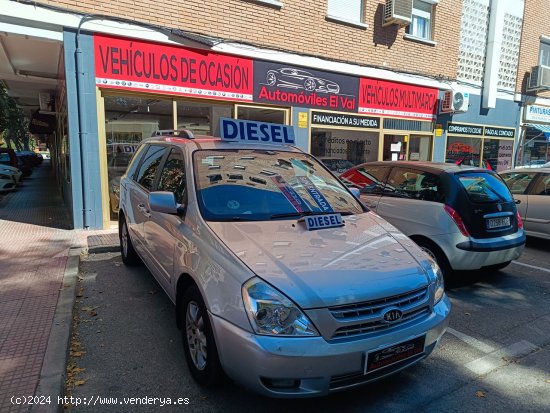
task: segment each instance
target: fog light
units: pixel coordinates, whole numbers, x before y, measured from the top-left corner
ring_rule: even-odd
[[[262,378],[262,381],[266,387],[273,389],[283,390],[296,389],[300,386],[300,380],[292,379],[274,379]]]

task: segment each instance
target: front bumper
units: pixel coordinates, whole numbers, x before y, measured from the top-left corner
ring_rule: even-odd
[[[400,329],[379,333],[368,334],[338,343],[330,343],[321,337],[310,337],[306,338],[259,336],[244,330],[214,315],[210,314],[221,363],[227,375],[237,382],[254,391],[267,396],[289,398],[322,396],[332,392],[350,388],[385,377],[420,361],[431,353],[448,326],[451,304],[445,295],[430,315],[417,323]],[[408,359],[365,375],[363,371],[367,352],[380,349],[410,340],[421,335],[426,335],[424,352]],[[279,380],[289,381],[290,386],[274,385]]]

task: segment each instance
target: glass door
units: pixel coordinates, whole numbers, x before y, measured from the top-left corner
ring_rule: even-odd
[[[407,149],[408,144],[406,137],[408,135],[404,135],[384,134],[383,161],[389,161],[404,160],[406,159]]]

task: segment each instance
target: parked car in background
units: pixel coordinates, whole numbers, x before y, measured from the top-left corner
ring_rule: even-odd
[[[225,374],[250,389],[272,397],[313,397],[352,387],[387,376],[414,364],[432,352],[448,324],[450,303],[444,292],[443,278],[437,264],[408,238],[380,217],[367,211],[345,186],[314,158],[293,146],[254,143],[226,142],[213,137],[181,138],[158,136],[144,141],[121,179],[120,192],[119,231],[123,263],[130,265],[142,259],[176,306],[178,324],[182,329],[185,356],[192,376],[202,385],[213,385]]]
[[[23,178],[31,175],[32,171],[32,167],[30,163],[27,159],[17,155],[13,149],[5,148],[0,148],[0,165],[7,165],[16,168],[22,172]]]
[[[536,160],[533,160],[527,164],[516,166],[515,170],[516,169],[533,168],[537,168],[550,167],[550,162],[548,162],[544,159],[540,159]]]
[[[528,236],[550,239],[550,164],[549,167],[538,168],[534,170],[531,168],[516,169],[503,172],[500,174],[508,186],[515,199],[521,202],[516,206],[524,223],[524,230]]]
[[[8,192],[14,190],[16,187],[16,183],[14,177],[6,172],[0,171],[0,193]]]
[[[43,160],[42,156],[35,152],[31,151],[16,151],[16,155],[19,157],[25,158],[30,163],[31,167],[35,167],[40,165],[43,161]]]
[[[50,152],[48,151],[39,151],[38,154],[45,160],[49,160],[50,158]]]
[[[486,267],[490,269],[501,269],[520,256],[524,248],[525,238],[522,222],[511,194],[503,180],[494,172],[486,169],[445,163],[392,161],[388,162],[370,162],[355,167],[340,176],[343,182],[360,190],[360,198],[367,206],[411,238],[438,262],[444,273],[448,274],[454,270],[474,270]]]
[[[9,165],[0,164],[0,173],[2,173],[7,174],[12,176],[17,185],[20,183],[23,175],[21,171],[19,169]]]

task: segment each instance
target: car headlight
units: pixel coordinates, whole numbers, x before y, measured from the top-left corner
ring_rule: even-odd
[[[443,297],[445,292],[444,281],[443,275],[437,263],[430,257],[428,257],[432,271],[435,277],[435,288],[434,301],[434,305],[438,303]]]
[[[254,330],[258,334],[264,335],[285,336],[318,336],[319,334],[311,322],[303,312],[290,300],[274,288],[257,277],[254,277],[246,282],[242,288],[242,294],[244,303],[249,319]]]

